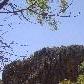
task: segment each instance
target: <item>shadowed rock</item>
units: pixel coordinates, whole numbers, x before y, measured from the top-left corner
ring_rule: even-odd
[[[76,81],[76,79],[79,73],[78,66],[79,64],[80,66],[80,63],[84,61],[84,46],[80,45],[72,45],[70,46],[65,47],[67,46],[65,46],[49,48],[44,48],[41,50],[35,52],[34,55],[30,56],[31,57],[27,59],[22,61],[18,60],[19,61],[15,61],[5,66],[3,72],[2,76],[3,84],[58,84],[60,80],[61,81],[65,79],[68,79],[72,81]]]

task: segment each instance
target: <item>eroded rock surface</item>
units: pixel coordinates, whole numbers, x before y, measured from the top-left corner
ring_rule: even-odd
[[[60,80],[68,79],[72,81],[76,81],[76,79],[79,73],[78,65],[82,62],[84,61],[84,46],[80,45],[73,45],[69,46],[65,46],[49,48],[44,48],[41,50],[35,52],[34,55],[33,55],[29,58],[25,60],[21,61],[20,60],[16,61],[13,62],[4,67],[4,70],[2,76],[3,84],[58,84]]]

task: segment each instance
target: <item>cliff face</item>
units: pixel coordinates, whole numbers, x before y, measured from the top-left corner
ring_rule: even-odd
[[[31,57],[27,59],[22,61],[18,60],[19,61],[15,61],[5,66],[3,71],[2,76],[3,84],[58,84],[58,82],[64,79],[68,79],[72,81],[76,81],[76,79],[79,73],[78,69],[78,65],[82,62],[84,61],[84,46],[80,45],[73,45],[69,46],[65,47],[67,46],[65,46],[49,48],[44,48],[41,50],[35,52],[34,55],[30,56]]]

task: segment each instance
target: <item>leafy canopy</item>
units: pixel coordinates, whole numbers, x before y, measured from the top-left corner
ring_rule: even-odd
[[[28,5],[29,5],[28,14],[33,15],[36,17],[37,20],[37,22],[43,25],[44,23],[48,23],[50,26],[53,26],[54,29],[56,30],[57,29],[57,19],[56,19],[57,15],[56,14],[54,14],[56,9],[55,8],[54,13],[52,11],[54,9],[52,8],[51,1],[52,1],[52,3],[54,3],[54,1],[52,0],[50,1],[49,0],[26,0]],[[60,11],[58,13],[65,13],[66,10],[68,6],[68,1],[67,0],[60,0],[60,4],[59,5],[60,5]],[[55,1],[56,2],[56,1]],[[57,4],[57,3],[56,4]],[[55,5],[55,4],[54,5]]]

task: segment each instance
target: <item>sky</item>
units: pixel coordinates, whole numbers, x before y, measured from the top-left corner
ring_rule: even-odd
[[[7,33],[4,37],[6,42],[11,43],[9,42],[14,41],[20,44],[25,44],[29,46],[23,47],[22,47],[18,45],[14,45],[13,47],[15,54],[19,55],[16,57],[12,57],[11,60],[19,59],[20,58],[21,60],[20,55],[25,55],[23,54],[27,55],[28,58],[29,56],[29,55],[34,53],[34,52],[39,50],[43,48],[44,47],[49,47],[65,45],[65,46],[70,45],[76,45],[74,44],[80,45],[84,45],[84,27],[83,29],[84,25],[84,0],[80,0],[80,3],[78,0],[74,0],[74,2],[72,6],[71,5],[70,10],[72,13],[70,18],[60,18],[59,21],[60,19],[60,24],[58,25],[58,29],[57,31],[53,31],[47,26],[46,25],[42,26],[39,24],[33,24],[32,22],[32,24],[24,19],[21,21],[18,17],[18,16],[9,17],[5,17],[9,19],[6,20],[8,21],[3,24],[5,24],[4,28],[8,29],[10,27],[7,24],[11,22],[13,23],[12,26],[14,29]],[[0,78],[2,79],[2,71],[0,74]],[[2,18],[5,16],[0,16],[0,18]],[[74,17],[75,14],[78,17]],[[77,14],[80,12],[80,15]],[[19,3],[20,5],[22,4],[20,3]],[[21,22],[20,23],[20,24],[17,23]],[[16,3],[17,5],[17,2]],[[29,52],[26,52],[27,51]]]

